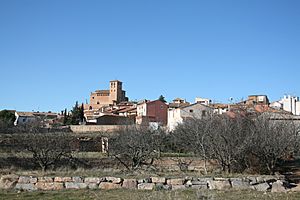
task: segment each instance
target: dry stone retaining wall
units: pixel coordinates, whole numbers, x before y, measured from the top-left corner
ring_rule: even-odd
[[[278,192],[287,192],[288,182],[284,181],[284,177],[272,176],[253,176],[241,178],[220,178],[216,177],[212,178],[192,177],[178,178],[152,177],[141,179],[126,179],[115,177],[78,177],[80,176],[72,177],[36,177],[28,176],[6,175],[2,175],[0,179],[0,189],[11,189],[28,191],[43,190],[55,190],[78,189],[100,189],[104,190],[117,189],[122,189],[155,190],[173,190],[186,189],[219,190],[227,190],[231,189],[236,190],[253,190],[267,192],[265,191]]]
[[[70,125],[70,130],[75,133],[79,133],[96,132],[110,132],[108,133],[114,132],[121,129],[125,127],[125,125]]]

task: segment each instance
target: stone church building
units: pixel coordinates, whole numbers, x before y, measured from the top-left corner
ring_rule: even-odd
[[[116,105],[121,102],[126,101],[128,101],[128,98],[127,98],[124,90],[122,90],[122,82],[118,80],[114,80],[110,81],[110,86],[109,90],[96,90],[95,92],[91,92],[90,99],[90,103],[84,105],[84,110],[87,111],[98,111],[103,107],[108,106],[112,106]]]

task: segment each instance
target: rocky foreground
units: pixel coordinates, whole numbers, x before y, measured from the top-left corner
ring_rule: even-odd
[[[57,190],[80,189],[98,189],[102,190],[119,189],[126,189],[151,190],[181,190],[190,188],[191,189],[214,190],[254,190],[264,192],[277,192],[300,191],[300,185],[292,184],[285,180],[284,176],[250,176],[242,178],[221,178],[215,177],[211,178],[195,177],[175,178],[157,177],[152,177],[141,179],[126,179],[115,177],[78,177],[80,176],[72,177],[44,177],[22,176],[8,174],[10,175],[2,175],[0,179],[0,189],[5,189],[25,191],[48,190]]]

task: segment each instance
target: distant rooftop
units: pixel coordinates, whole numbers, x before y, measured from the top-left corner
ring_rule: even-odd
[[[118,80],[112,80],[109,82],[121,82],[122,84],[122,81]]]
[[[110,93],[110,91],[108,90],[96,90],[95,93]]]

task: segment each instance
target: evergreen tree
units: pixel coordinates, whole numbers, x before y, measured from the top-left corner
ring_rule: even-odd
[[[78,125],[81,121],[82,123],[84,118],[83,109],[83,103],[80,107],[78,104],[78,101],[76,101],[75,105],[72,110],[71,113],[71,119],[70,124],[74,125]]]
[[[82,102],[80,109],[80,121],[83,122],[84,122],[84,105]]]
[[[65,109],[63,115],[64,113],[64,117],[63,124],[66,125],[68,124],[68,118],[67,109]]]
[[[9,126],[13,126],[13,124],[16,118],[15,119],[15,114],[12,112],[7,110],[4,110],[0,111],[0,120],[4,125]]]
[[[76,101],[76,102],[70,113],[70,116],[67,112],[67,109],[65,109],[64,116],[64,125],[78,125],[79,123],[84,121],[84,109],[83,102],[79,107],[78,101]]]
[[[158,99],[159,100],[165,103],[166,103],[165,97],[162,95],[160,95]]]
[[[72,110],[71,113],[71,123],[72,125],[76,125],[79,124],[79,114],[78,101],[76,101],[75,105]]]

